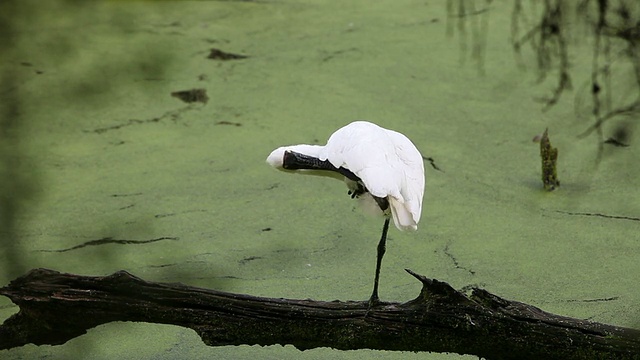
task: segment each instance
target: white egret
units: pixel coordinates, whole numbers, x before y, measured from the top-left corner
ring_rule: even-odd
[[[280,170],[307,174],[328,176],[344,180],[349,188],[349,194],[353,198],[361,198],[365,206],[372,204],[377,213],[384,215],[384,225],[377,249],[377,260],[373,291],[369,301],[370,306],[379,303],[378,286],[381,263],[386,249],[386,240],[390,217],[393,218],[395,226],[400,230],[417,230],[417,225],[420,219],[425,180],[423,158],[415,146],[405,135],[365,121],[355,121],[339,129],[331,135],[325,146],[301,144],[281,147],[275,150],[268,156],[267,161],[270,165]]]

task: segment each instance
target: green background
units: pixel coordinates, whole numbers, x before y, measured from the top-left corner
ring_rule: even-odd
[[[591,125],[589,87],[592,41],[587,28],[576,25],[569,39],[574,88],[547,112],[536,99],[549,95],[557,83],[555,71],[540,82],[534,53],[526,46],[520,59],[514,55],[510,42],[512,1],[475,2],[479,14],[460,18],[448,16],[445,1],[226,1],[84,2],[31,0],[3,4],[0,106],[2,125],[0,164],[1,206],[0,285],[36,267],[87,275],[106,275],[123,269],[149,281],[173,282],[259,296],[327,300],[366,300],[370,294],[375,264],[375,250],[383,220],[364,215],[339,181],[285,174],[272,169],[263,161],[273,148],[290,143],[323,144],[334,130],[354,120],[365,119],[404,133],[444,171],[425,165],[427,181],[421,222],[417,233],[401,233],[392,226],[382,270],[380,296],[385,301],[407,301],[417,296],[421,285],[402,269],[407,268],[457,287],[478,286],[505,298],[534,305],[553,313],[628,327],[640,327],[638,241],[640,209],[638,147],[606,147],[598,162],[598,136],[576,137]],[[166,359],[190,358],[261,359],[459,359],[459,355],[318,349],[301,352],[290,346],[206,347],[192,330],[155,324],[112,323],[94,329],[62,346],[28,346],[0,352],[1,358]],[[552,144],[558,148],[560,188],[551,194],[541,190],[539,146],[531,139],[548,127]],[[612,79],[614,105],[626,104],[638,90],[622,59]],[[188,105],[169,95],[171,91],[205,88],[210,101]],[[61,251],[97,239],[146,241],[166,237],[176,238],[136,244],[106,244]],[[207,59],[211,47],[250,57],[244,60],[226,61]],[[18,311],[7,298],[0,298],[0,321]],[[541,7],[526,7],[530,27]],[[612,121],[603,128],[607,137],[620,122]],[[586,213],[634,219],[580,215]]]

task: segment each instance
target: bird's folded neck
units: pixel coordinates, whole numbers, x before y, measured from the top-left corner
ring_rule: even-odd
[[[327,160],[320,160],[319,158],[288,150],[284,154],[282,167],[287,170],[323,170],[336,172],[341,174],[350,180],[358,182],[361,181],[354,173],[347,169],[342,167],[337,168]]]

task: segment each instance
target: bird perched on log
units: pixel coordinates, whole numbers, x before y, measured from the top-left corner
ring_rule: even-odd
[[[344,179],[348,187],[351,198],[359,198],[366,208],[384,216],[384,223],[377,249],[377,260],[373,291],[369,301],[369,307],[379,304],[378,287],[381,264],[386,250],[386,240],[390,219],[393,218],[395,226],[400,230],[417,230],[417,225],[420,219],[425,182],[423,157],[412,142],[404,134],[384,128],[367,121],[355,121],[339,129],[330,136],[325,146],[304,144],[279,147],[268,156],[267,163],[279,170]]]

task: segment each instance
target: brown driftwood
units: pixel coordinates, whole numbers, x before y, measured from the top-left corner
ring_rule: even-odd
[[[91,277],[66,274],[44,269],[35,269],[0,289],[0,294],[9,297],[21,310],[0,326],[0,350],[29,344],[62,344],[98,325],[114,321],[129,321],[171,324],[194,329],[206,344],[212,346],[248,344],[253,345],[291,344],[301,350],[319,347],[328,347],[345,350],[362,348],[392,350],[446,352],[477,355],[489,359],[640,359],[640,331],[550,314],[530,305],[503,299],[484,290],[475,289],[469,297],[443,282],[426,278],[406,270],[423,283],[422,291],[416,299],[405,303],[384,303],[368,310],[366,301],[328,302],[264,298],[228,293],[176,284],[147,282],[123,271],[104,277]]]

